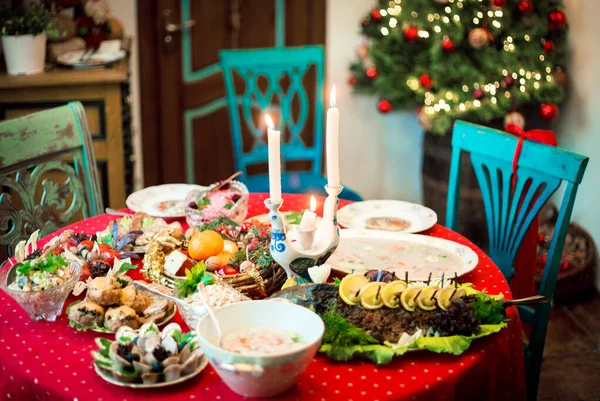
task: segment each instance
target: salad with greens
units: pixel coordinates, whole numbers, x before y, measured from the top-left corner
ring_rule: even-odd
[[[35,258],[24,261],[16,266],[16,278],[8,287],[9,289],[25,291],[42,291],[57,287],[73,279],[74,274],[69,267],[69,263],[62,256],[51,254],[41,258]]]

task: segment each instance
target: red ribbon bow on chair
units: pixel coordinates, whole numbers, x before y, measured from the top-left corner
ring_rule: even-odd
[[[557,141],[554,132],[549,130],[541,130],[537,129],[528,131],[524,131],[520,126],[513,124],[507,124],[506,128],[506,132],[510,133],[519,137],[515,151],[512,164],[513,175],[512,178],[513,189],[516,183],[516,173],[520,156],[522,149],[523,143],[525,139],[536,142],[553,146],[557,146]]]

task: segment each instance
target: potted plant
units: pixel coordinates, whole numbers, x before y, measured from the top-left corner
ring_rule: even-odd
[[[0,34],[2,37],[2,44],[8,75],[28,75],[44,72],[46,49],[46,30],[49,25],[51,14],[47,8],[40,4],[34,4],[27,8],[19,7],[8,10],[0,16]]]

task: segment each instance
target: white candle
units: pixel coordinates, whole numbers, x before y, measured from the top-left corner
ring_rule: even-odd
[[[336,101],[336,90],[335,85],[332,88],[330,96],[330,107],[327,112],[326,135],[326,148],[327,170],[328,185],[331,187],[340,187],[339,170],[339,110],[335,107]]]
[[[315,212],[316,208],[316,200],[314,196],[311,196],[310,203],[310,210],[305,210],[299,226],[299,231],[312,231],[316,230],[317,221]]]
[[[271,203],[281,203],[281,168],[280,145],[280,131],[275,130],[273,122],[271,118],[268,114],[265,114],[265,120],[268,127],[268,147],[269,181],[270,197]]]

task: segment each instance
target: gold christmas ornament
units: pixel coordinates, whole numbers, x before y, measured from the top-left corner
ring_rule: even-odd
[[[514,111],[505,115],[504,120],[504,126],[506,130],[506,128],[508,124],[512,124],[518,126],[522,129],[524,129],[525,125],[525,119],[523,115],[519,112],[518,111]]]
[[[485,29],[481,28],[476,28],[470,31],[468,40],[470,45],[475,49],[481,49],[485,47],[489,44],[489,38],[488,33]]]

